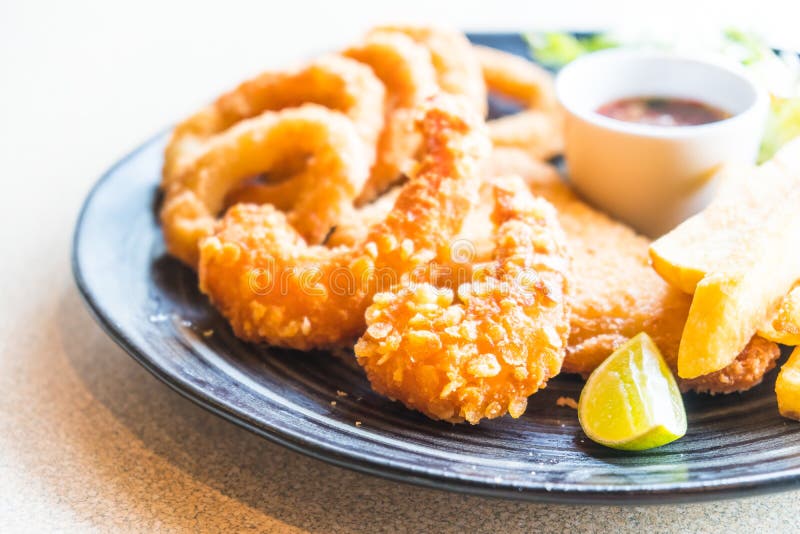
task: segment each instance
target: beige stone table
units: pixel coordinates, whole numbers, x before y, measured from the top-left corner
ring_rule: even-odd
[[[83,531],[173,531],[450,532],[629,531],[640,532],[692,531],[797,532],[800,492],[698,505],[637,507],[598,507],[537,505],[464,496],[394,483],[340,469],[285,450],[217,418],[173,393],[122,352],[94,323],[77,295],[68,265],[72,227],[82,199],[101,171],[135,144],[240,77],[301,48],[325,47],[365,21],[330,24],[336,17],[297,6],[281,20],[273,18],[265,3],[251,4],[232,14],[207,4],[138,2],[122,8],[105,3],[0,3],[0,251],[0,532]],[[412,2],[422,14],[428,13],[425,2]],[[455,24],[467,24],[466,15],[456,14]],[[448,13],[439,6],[436,17],[444,19]],[[302,37],[290,28],[304,28]],[[339,10],[349,4],[334,2]]]

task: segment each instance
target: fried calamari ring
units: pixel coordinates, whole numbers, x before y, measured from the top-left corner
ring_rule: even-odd
[[[492,185],[495,196],[493,219],[497,228],[493,260],[475,270],[469,281],[458,284],[456,291],[429,275],[404,283],[388,292],[376,294],[366,313],[367,330],[355,346],[355,353],[375,390],[435,419],[476,424],[483,418],[495,418],[507,413],[518,418],[526,409],[528,398],[560,371],[569,332],[567,301],[567,274],[569,263],[564,237],[552,206],[542,199],[535,199],[521,180],[516,178],[495,181]]]
[[[161,213],[162,225],[168,252],[193,267],[197,265],[198,245],[202,238],[212,235],[217,215],[222,211],[227,193],[238,184],[252,176],[268,172],[290,160],[311,155],[304,168],[289,180],[293,187],[301,192],[287,217],[287,223],[293,225],[297,232],[311,243],[319,243],[344,213],[348,213],[354,198],[361,190],[368,174],[369,162],[365,147],[351,121],[341,114],[314,104],[307,104],[300,107],[264,113],[257,117],[240,122],[206,143],[203,151],[178,178],[168,184]]]
[[[436,73],[433,68],[430,53],[405,34],[395,32],[375,30],[370,32],[361,43],[344,50],[340,54],[368,65],[377,77],[385,86],[387,107],[391,109],[400,108],[415,108],[437,91]]]
[[[342,55],[369,66],[385,87],[384,126],[377,141],[376,159],[367,182],[356,203],[363,204],[376,198],[392,184],[408,173],[414,165],[421,142],[419,134],[414,126],[415,112],[424,101],[438,91],[436,73],[433,67],[430,52],[403,33],[383,31],[371,31],[361,43],[343,51]],[[246,184],[231,194],[229,203],[249,202],[253,203],[292,204],[292,190],[285,186],[255,182]]]
[[[416,158],[420,143],[419,136],[414,127],[414,110],[423,100],[439,90],[466,98],[482,116],[486,111],[486,90],[479,64],[469,43],[461,33],[450,30],[425,27],[386,26],[375,28],[368,33],[363,42],[343,51],[343,55],[368,65],[385,86],[386,98],[384,126],[378,140],[375,164],[363,192],[357,200],[358,205],[374,200],[393,183],[407,175]],[[243,185],[230,195],[229,204],[243,202],[281,204],[291,204],[292,190],[285,186],[256,182]]]
[[[465,97],[481,116],[485,116],[487,111],[487,101],[486,88],[481,71],[481,67],[471,45],[463,33],[452,29],[437,27],[393,25],[375,27],[374,32],[397,32],[407,35],[429,50],[440,89],[446,93]]]
[[[501,147],[512,147],[522,149],[538,160],[547,160],[563,152],[563,125],[560,115],[551,111],[528,110],[491,120],[487,123],[490,137],[494,146]]]
[[[392,183],[411,170],[421,143],[418,133],[414,127],[415,111],[425,99],[437,92],[438,87],[430,53],[406,35],[398,32],[372,31],[363,42],[342,52],[346,56],[368,65],[383,83],[386,89],[386,102],[384,128],[378,141],[376,160],[369,179],[359,200],[363,203],[374,199]]]
[[[498,93],[521,103],[530,109],[552,109],[557,106],[552,76],[549,72],[535,64],[521,57],[494,48],[478,45],[472,47],[482,69],[483,78],[489,90]]]
[[[356,246],[332,248],[310,245],[290,225],[285,215],[270,205],[239,204],[231,208],[220,222],[214,235],[204,240],[200,247],[199,279],[201,288],[231,324],[236,335],[245,340],[304,350],[340,346],[357,338],[364,331],[364,312],[375,292],[392,286],[419,266],[428,263],[458,230],[465,215],[474,204],[479,177],[480,161],[489,148],[482,121],[465,105],[459,107],[454,100],[441,97],[430,103],[421,122],[425,154],[413,176],[403,188],[392,210],[385,219],[371,227],[365,240]]]
[[[204,144],[214,136],[223,132],[240,121],[257,116],[266,111],[275,111],[308,103],[315,103],[343,113],[353,121],[360,136],[368,147],[373,147],[383,126],[383,108],[385,92],[381,83],[367,67],[351,59],[336,55],[327,55],[313,61],[301,69],[289,71],[267,72],[243,83],[232,91],[221,96],[213,103],[177,125],[166,149],[162,183],[167,184],[181,174],[197,156],[203,152]]]
[[[492,48],[475,45],[474,50],[482,69],[484,79],[489,91],[518,102],[525,109],[519,113],[489,121],[489,134],[495,147],[517,147],[525,150],[537,159],[547,159],[561,152],[563,148],[562,117],[557,103],[551,74],[542,68],[523,58]]]

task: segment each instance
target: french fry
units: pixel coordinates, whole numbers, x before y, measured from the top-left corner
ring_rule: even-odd
[[[800,284],[796,284],[790,292],[782,301],[778,309],[758,330],[758,335],[774,342],[786,345],[795,346],[800,345]]]
[[[668,282],[694,295],[679,351],[678,372],[681,377],[692,378],[714,372],[730,364],[758,330],[768,331],[768,325],[787,325],[789,331],[776,330],[772,338],[786,337],[796,325],[792,321],[794,306],[790,303],[783,307],[782,301],[800,278],[800,138],[783,147],[773,160],[757,168],[748,176],[740,172],[730,176],[718,196],[706,210],[691,218],[651,245],[650,254],[655,269]],[[783,309],[788,308],[788,322],[774,322]]]
[[[793,350],[793,352],[788,360],[782,367],[776,381],[775,389],[777,397],[779,410],[780,414],[785,417],[800,420],[800,347]]]

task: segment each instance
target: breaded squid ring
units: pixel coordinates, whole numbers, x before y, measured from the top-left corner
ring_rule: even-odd
[[[563,123],[561,117],[556,111],[527,110],[515,114],[509,115],[492,120],[487,123],[490,137],[494,146],[499,147],[517,148],[525,151],[535,159],[545,161],[563,152],[564,145],[563,136]]]
[[[487,113],[487,100],[486,87],[482,76],[481,67],[471,45],[463,33],[453,29],[438,27],[395,25],[377,26],[372,32],[397,32],[405,34],[429,50],[440,89],[446,93],[465,97],[482,117]]]
[[[420,265],[427,263],[459,229],[465,215],[475,203],[475,192],[480,181],[479,166],[489,144],[480,119],[466,106],[459,106],[452,100],[441,96],[428,105],[421,123],[425,154],[415,174],[403,188],[392,210],[385,219],[371,227],[365,240],[356,246],[331,248],[309,245],[286,220],[286,216],[270,205],[239,204],[231,208],[220,222],[214,235],[204,240],[200,247],[199,280],[201,289],[228,320],[237,336],[245,340],[304,350],[340,346],[357,338],[364,331],[364,312],[375,292],[397,283]]]
[[[549,72],[535,64],[519,56],[493,48],[474,44],[474,52],[480,64],[484,80],[489,90],[496,92],[521,103],[527,108],[544,110],[554,108],[557,104],[553,85],[552,76]]]
[[[219,134],[242,120],[254,117],[266,111],[275,111],[308,103],[315,103],[343,113],[353,121],[360,136],[368,147],[374,147],[383,125],[384,88],[369,68],[351,59],[336,55],[328,55],[317,59],[300,69],[289,71],[267,72],[241,84],[235,89],[221,96],[212,104],[206,107],[176,126],[165,152],[165,161],[163,171],[163,182],[165,186],[178,176],[203,151],[203,147],[214,135]]]
[[[374,199],[411,170],[416,160],[421,141],[419,134],[414,126],[415,112],[424,101],[439,90],[430,52],[403,33],[383,31],[371,31],[362,43],[344,50],[341,54],[370,67],[385,88],[384,125],[377,142],[375,162],[370,173],[370,177],[356,203],[364,204]],[[279,207],[279,203],[292,205],[293,190],[280,184],[247,183],[232,193],[229,199],[230,205],[241,202],[270,203]]]
[[[366,313],[367,329],[354,348],[358,361],[366,371],[373,389],[433,418],[454,422],[467,421],[476,425],[482,418],[495,418],[507,413],[518,418],[526,409],[528,398],[560,371],[569,332],[567,301],[568,259],[564,237],[552,206],[544,200],[534,198],[520,179],[515,177],[494,182],[495,206],[492,219],[497,227],[493,260],[479,267],[468,281],[458,284],[456,289],[442,286],[432,275],[409,281],[387,292],[376,294]]]
[[[376,161],[371,171],[371,175],[359,199],[361,203],[370,201],[386,190],[389,185],[411,170],[421,143],[419,135],[414,126],[415,111],[425,99],[437,92],[438,87],[430,53],[404,33],[372,31],[362,43],[341,52],[345,56],[367,64],[386,87],[386,102],[384,127],[377,145]]]
[[[489,91],[495,93],[519,103],[525,109],[519,113],[488,121],[489,134],[495,147],[514,147],[522,149],[538,159],[547,159],[563,151],[563,129],[561,113],[556,98],[551,74],[544,69],[525,59],[490,47],[474,46],[475,53],[481,66],[484,79]]]
[[[342,54],[369,65],[386,87],[385,122],[377,144],[376,161],[364,190],[357,200],[357,204],[367,203],[375,199],[392,184],[408,173],[421,143],[413,125],[414,117],[413,109],[425,98],[439,90],[466,98],[482,116],[486,113],[486,90],[479,64],[468,41],[460,32],[439,28],[404,26],[381,26],[370,31],[362,43],[345,50]],[[291,203],[286,199],[293,193],[288,187],[272,184],[250,183],[233,192],[229,200],[230,205],[241,202],[262,203]]]
[[[364,145],[350,120],[341,114],[314,104],[307,104],[300,107],[265,113],[257,117],[240,122],[206,144],[203,151],[180,176],[168,185],[161,213],[161,218],[167,250],[190,266],[196,266],[198,258],[198,244],[202,238],[212,235],[217,215],[222,211],[227,193],[244,180],[282,165],[285,161],[312,154],[303,170],[288,180],[295,189],[302,192],[286,218],[299,234],[312,243],[320,243],[343,213],[347,213],[355,197],[361,190],[368,174],[369,162]]]

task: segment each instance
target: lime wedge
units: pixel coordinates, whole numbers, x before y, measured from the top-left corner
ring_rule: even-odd
[[[662,446],[685,435],[687,428],[686,414],[680,393],[674,377],[655,344],[647,334],[640,333],[623,344],[600,365],[590,376],[581,393],[578,409],[579,420],[586,435],[595,442],[612,448],[626,450],[643,450]]]

